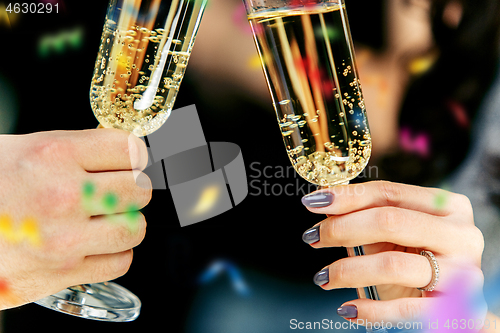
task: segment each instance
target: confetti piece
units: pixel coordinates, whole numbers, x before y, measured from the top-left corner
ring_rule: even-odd
[[[415,135],[412,132],[409,128],[402,128],[400,131],[400,146],[405,152],[415,153],[421,157],[425,158],[429,157],[430,153],[430,136],[426,133],[419,133]]]
[[[415,59],[409,63],[409,70],[412,75],[420,75],[428,71],[434,64],[437,58],[438,57],[434,54],[430,54],[432,55],[422,56],[424,57],[419,57]]]
[[[26,219],[22,225],[21,224],[20,233],[20,234],[25,236],[23,237],[28,240],[32,245],[36,246],[40,246],[41,244],[41,240],[40,233],[38,227],[38,226],[35,220],[31,218],[32,219]]]
[[[120,201],[119,196],[113,192],[109,192],[103,195],[103,197],[98,201],[96,197],[97,190],[95,184],[87,180],[82,187],[82,205],[85,211],[91,213],[103,211],[107,214],[106,219],[110,222],[123,222],[123,219],[118,219],[119,215],[116,214],[116,209]],[[137,223],[140,219],[141,215],[139,211],[140,207],[136,204],[129,204],[126,208],[124,214],[126,222],[130,231],[135,232],[139,229]]]
[[[47,57],[54,51],[57,53],[61,53],[68,49],[79,49],[83,44],[83,39],[84,31],[82,27],[78,27],[71,30],[65,30],[60,32],[56,34],[45,35],[40,38],[38,45],[38,50],[39,56],[44,58]]]
[[[0,294],[4,294],[8,292],[9,291],[9,287],[7,281],[4,280],[0,278]]]
[[[434,199],[434,206],[439,210],[440,210],[444,209],[447,203],[448,199],[448,193],[446,192],[441,192],[436,195]]]
[[[103,200],[102,202],[104,207],[109,211],[113,210],[118,205],[119,199],[117,195],[113,193],[108,193],[104,195]]]
[[[35,219],[29,218],[22,221],[19,228],[15,228],[12,218],[7,215],[2,215],[0,218],[0,236],[7,240],[8,242],[16,244],[26,241],[33,246],[40,246],[42,243],[41,237],[37,223]]]
[[[93,183],[89,182],[85,182],[83,186],[82,193],[85,198],[89,198],[95,195],[95,186]]]

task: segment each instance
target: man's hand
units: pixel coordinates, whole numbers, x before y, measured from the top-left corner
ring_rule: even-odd
[[[33,134],[0,136],[0,310],[32,302],[74,285],[112,280],[126,273],[132,261],[132,248],[140,244],[145,235],[146,223],[144,216],[137,211],[147,205],[152,195],[150,179],[141,171],[146,167],[148,158],[146,146],[141,140],[127,132],[113,129],[94,129],[96,130],[42,132]]]

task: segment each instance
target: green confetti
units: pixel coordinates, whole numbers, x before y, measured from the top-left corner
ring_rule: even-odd
[[[138,206],[134,204],[132,204],[127,207],[126,212],[125,214],[128,221],[131,222],[136,222],[138,219],[140,215]]]
[[[91,212],[100,211],[104,208],[107,214],[106,219],[111,222],[125,223],[131,232],[138,232],[138,223],[140,220],[141,215],[139,211],[140,207],[136,204],[129,204],[126,208],[122,218],[119,218],[121,214],[114,214],[119,202],[119,196],[112,192],[107,193],[101,198],[100,204],[95,202],[92,200],[96,193],[96,185],[89,181],[83,184],[82,189],[82,205],[86,212]]]
[[[91,182],[85,182],[83,185],[82,192],[84,199],[89,199],[94,196],[95,192],[95,185]]]
[[[448,196],[447,192],[443,192],[437,194],[434,199],[434,204],[436,208],[440,210],[444,209],[445,206],[447,202]]]
[[[102,202],[103,206],[107,209],[110,210],[114,209],[118,204],[119,200],[117,195],[113,193],[108,193],[104,195]]]
[[[140,217],[139,206],[134,204],[132,204],[127,207],[125,215],[127,222],[129,230],[133,232],[137,232],[138,228],[138,226],[137,222],[139,221]]]
[[[325,26],[324,30],[323,27],[319,27],[315,29],[315,33],[316,37],[323,38],[325,37],[323,36],[327,36],[329,40],[333,40],[337,39],[340,35],[340,31],[334,27],[329,26]]]

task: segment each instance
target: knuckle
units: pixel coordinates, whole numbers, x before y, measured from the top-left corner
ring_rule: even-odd
[[[44,256],[45,261],[53,263],[56,266],[64,265],[73,258],[77,257],[77,244],[80,244],[81,241],[78,233],[70,232],[66,232],[56,235],[58,236],[53,236],[45,240],[43,250],[39,252]]]
[[[123,225],[122,225],[109,235],[110,240],[109,238],[108,244],[112,244],[115,248],[118,248],[131,247],[131,242],[134,237],[133,233],[130,227],[126,224],[125,224]]]
[[[62,216],[66,216],[77,211],[80,206],[80,195],[78,187],[71,179],[64,178],[64,186],[59,181],[45,186],[38,190],[35,201],[37,210],[44,216],[50,218],[59,218]]]
[[[390,182],[386,181],[382,181],[378,183],[378,189],[383,200],[385,201],[385,205],[390,206],[397,206],[401,203],[402,199],[402,194],[401,189],[397,184]]]
[[[405,321],[412,321],[422,317],[422,309],[420,305],[418,303],[409,301],[404,301],[399,304],[399,311],[401,318]]]
[[[38,161],[42,161],[55,164],[68,154],[69,154],[71,150],[69,142],[61,139],[56,136],[58,135],[52,135],[41,138],[34,144],[33,149],[34,154],[33,155]]]
[[[403,227],[405,218],[402,210],[395,208],[390,207],[386,207],[378,210],[377,216],[377,222],[379,231],[383,234],[394,233],[398,232]]]
[[[326,223],[327,228],[326,229],[326,233],[328,240],[340,246],[346,246],[346,229],[347,227],[345,219],[338,217],[331,217],[328,219],[328,223]],[[324,226],[322,224],[321,228]]]
[[[402,256],[397,254],[385,253],[381,259],[382,271],[386,273],[390,277],[398,279],[405,270],[407,266],[407,260]]]
[[[90,271],[90,281],[93,283],[101,282],[115,279],[124,275],[128,272],[132,262],[132,251],[129,250],[123,253],[117,254],[112,256],[107,262],[103,263],[95,264]]]
[[[350,279],[345,279],[348,275],[348,271],[349,269],[345,259],[340,259],[332,264],[330,268],[330,275],[329,277],[330,283],[333,283],[333,285],[338,285],[345,286],[345,283]]]

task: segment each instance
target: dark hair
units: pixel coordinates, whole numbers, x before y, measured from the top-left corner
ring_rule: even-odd
[[[413,78],[408,88],[400,115],[400,128],[405,130],[414,139],[420,135],[429,143],[429,155],[425,156],[409,151],[399,151],[378,161],[380,170],[379,177],[395,181],[423,185],[433,185],[455,169],[465,157],[468,151],[470,140],[470,125],[496,75],[499,61],[500,41],[500,0],[433,0],[431,12],[432,29],[435,41],[439,49],[439,55],[432,68],[420,76]],[[442,18],[447,5],[454,1],[458,2],[463,8],[462,18],[457,27],[449,27]]]

